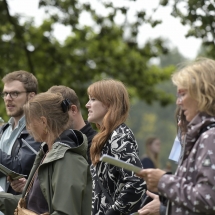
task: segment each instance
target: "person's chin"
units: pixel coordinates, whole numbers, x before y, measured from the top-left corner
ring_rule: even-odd
[[[87,120],[89,121],[87,122],[93,123],[92,118],[89,116]]]
[[[14,115],[15,114],[11,111],[7,111],[7,115],[10,117],[13,117]]]

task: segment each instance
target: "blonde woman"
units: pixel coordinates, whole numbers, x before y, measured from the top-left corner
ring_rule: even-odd
[[[215,62],[214,60],[205,58],[207,59],[199,59],[191,64],[184,67],[172,75],[172,80],[177,89],[178,97],[176,102],[180,107],[189,123],[187,127],[186,137],[183,144],[184,152],[177,169],[175,175],[165,174],[164,170],[152,169],[142,170],[139,176],[143,177],[146,181],[148,189],[152,191],[158,191],[160,195],[164,196],[169,200],[166,215],[183,215],[187,214],[191,215],[204,214],[210,215],[214,214],[215,200],[215,145]]]
[[[102,155],[106,154],[130,163],[140,167],[142,167],[141,162],[138,156],[138,146],[133,133],[130,128],[127,127],[125,123],[129,112],[129,97],[126,89],[122,82],[114,80],[109,79],[96,82],[89,86],[88,89],[89,100],[86,106],[88,110],[88,122],[95,123],[98,129],[98,134],[93,138],[90,151],[92,163],[91,167],[91,171],[93,178],[93,188],[92,211],[92,215],[119,215],[130,214],[137,211],[139,209],[141,202],[141,198],[145,191],[145,182],[139,178],[132,172],[110,165],[99,160]]]

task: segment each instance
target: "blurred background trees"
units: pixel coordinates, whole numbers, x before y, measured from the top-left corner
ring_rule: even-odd
[[[164,6],[171,5],[172,9],[172,16],[173,16],[180,19],[180,20],[183,25],[187,25],[190,27],[188,31],[186,36],[189,37],[194,37],[202,39],[202,45],[204,48],[205,52],[200,54],[207,56],[211,58],[215,58],[214,46],[215,44],[215,4],[214,0],[200,0],[202,1],[194,0],[185,1],[183,0],[160,0],[160,4]]]
[[[63,84],[72,88],[76,91],[81,101],[84,116],[86,117],[86,111],[84,107],[87,101],[86,87],[93,82],[102,78],[112,78],[120,80],[125,83],[128,88],[131,97],[132,105],[128,123],[133,130],[140,146],[140,156],[144,151],[143,145],[146,138],[151,135],[159,136],[162,142],[161,161],[164,167],[176,133],[176,124],[174,118],[175,103],[174,105],[176,89],[171,85],[170,76],[178,63],[186,60],[176,48],[170,48],[169,41],[163,38],[149,39],[143,46],[138,43],[139,28],[143,25],[148,25],[155,27],[163,21],[155,19],[143,9],[135,11],[131,18],[131,8],[117,4],[110,0],[92,0],[88,1],[68,0],[40,0],[38,6],[47,14],[40,25],[36,25],[34,17],[28,17],[22,14],[12,14],[9,6],[10,0],[0,0],[0,73],[1,77],[10,72],[22,69],[33,73],[38,79],[40,92],[45,91],[53,85]],[[210,0],[175,1],[171,0],[162,0],[155,10],[168,5],[172,6],[172,15],[179,18],[183,24],[187,24],[191,27],[187,35],[202,38],[202,47],[199,54],[210,57],[214,57],[215,26],[214,5]],[[55,26],[60,24],[70,28],[72,33],[63,41],[59,41],[54,34]],[[8,118],[5,113],[3,101],[0,105],[1,116],[6,122]],[[83,21],[83,17],[91,20],[91,25],[86,25]],[[101,10],[96,10],[94,6],[95,2],[100,5]],[[135,2],[135,0],[124,0],[124,2]],[[116,21],[120,15],[121,22]]]

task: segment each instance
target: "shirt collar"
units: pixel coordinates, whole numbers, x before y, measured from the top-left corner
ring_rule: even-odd
[[[25,122],[25,116],[22,116],[18,122],[17,127],[18,127],[22,126]],[[8,125],[13,125],[14,123],[14,119],[15,118],[11,117],[8,122],[10,124]]]

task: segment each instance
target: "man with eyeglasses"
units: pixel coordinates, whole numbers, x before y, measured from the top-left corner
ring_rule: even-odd
[[[32,74],[28,72],[24,71],[15,71],[4,76],[2,80],[4,84],[3,90],[1,94],[5,104],[7,115],[11,117],[8,122],[0,128],[0,163],[9,169],[15,172],[28,176],[33,165],[34,160],[36,155],[35,153],[39,150],[41,143],[35,142],[26,129],[25,118],[23,110],[23,105],[37,94],[37,90],[38,84],[36,77]],[[10,186],[5,175],[0,172],[0,189],[8,193],[17,194]]]

